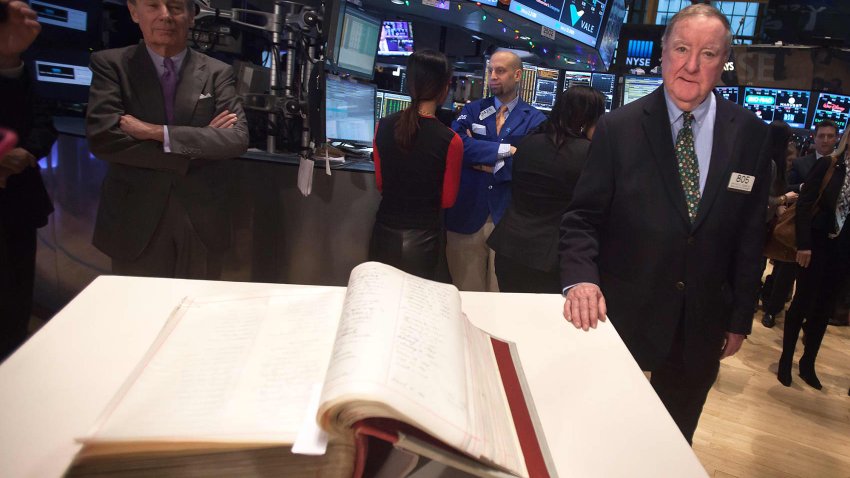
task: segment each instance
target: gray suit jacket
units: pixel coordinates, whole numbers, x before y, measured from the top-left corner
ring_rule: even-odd
[[[227,192],[230,181],[226,163],[218,160],[240,157],[247,149],[248,137],[245,115],[235,90],[231,66],[191,50],[184,59],[176,94],[174,124],[168,126],[171,153],[166,153],[161,142],[136,140],[119,129],[120,115],[130,114],[143,121],[160,125],[167,124],[160,83],[152,60],[144,43],[128,47],[97,52],[91,56],[92,81],[86,123],[90,149],[98,158],[110,162],[102,188],[93,241],[96,247],[113,258],[132,261],[145,249],[157,227],[170,196],[175,195],[186,209],[196,232],[210,251],[220,251],[228,247],[231,239],[230,220],[227,208]],[[231,130],[207,127],[211,120],[225,109],[238,115],[238,121]]]

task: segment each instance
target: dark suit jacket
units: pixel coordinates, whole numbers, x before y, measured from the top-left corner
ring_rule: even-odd
[[[561,225],[561,273],[563,287],[587,281],[601,286],[612,322],[642,369],[652,370],[668,357],[678,331],[686,364],[700,366],[719,359],[725,331],[749,334],[760,280],[765,228],[764,217],[771,179],[765,145],[767,126],[750,112],[718,96],[711,160],[705,187],[694,224],[689,221],[684,193],[681,185],[663,87],[651,94],[602,117],[595,131],[589,159]],[[750,194],[726,190],[733,172],[756,177]]]
[[[37,104],[34,100],[29,75],[26,69],[22,77],[14,79],[0,77],[0,127],[13,130],[17,133],[19,138],[18,147],[22,147],[39,159],[48,154],[57,135],[52,126],[52,116],[47,112],[33,110]],[[26,168],[23,172],[10,176],[6,188],[0,188],[0,222],[11,227],[25,227],[36,228],[44,226],[47,222],[48,216],[53,210],[52,204],[44,186],[39,168]]]
[[[559,150],[545,134],[540,133],[526,137],[519,145],[513,160],[513,173],[511,203],[502,219],[488,239],[488,245],[496,252],[535,269],[554,272],[558,266],[558,246],[560,220],[572,198],[573,192],[587,158],[590,141],[583,138],[569,138]]]
[[[792,161],[792,166],[788,173],[788,186],[787,190],[799,193],[801,192],[801,184],[804,183],[816,161],[816,153],[813,152],[809,154],[798,158]]]
[[[466,104],[457,119],[453,122],[452,127],[460,136],[464,143],[464,155],[459,192],[454,206],[445,211],[445,227],[450,231],[466,234],[474,233],[482,227],[489,214],[495,223],[499,222],[510,201],[510,186],[512,166],[512,158],[508,156],[503,167],[495,174],[472,169],[477,165],[493,166],[497,161],[499,145],[505,143],[516,146],[526,135],[546,119],[544,114],[520,99],[506,120],[498,135],[496,134],[495,111],[482,120],[481,113],[491,107],[495,108],[495,97],[489,97],[478,101]],[[472,133],[472,137],[467,136],[467,130]]]
[[[836,207],[846,174],[846,165],[842,158],[835,162],[835,170],[829,182],[824,189],[819,202],[818,198],[825,175],[830,166],[832,156],[822,156],[814,165],[806,178],[797,204],[796,223],[796,241],[798,250],[812,250],[812,231],[817,230],[824,234],[834,233],[836,224]],[[817,211],[812,210],[817,202]]]
[[[170,196],[175,195],[186,209],[196,232],[210,251],[221,251],[230,245],[231,235],[226,193],[230,182],[225,162],[213,161],[238,157],[247,150],[248,135],[244,111],[236,94],[230,66],[190,49],[184,60],[176,93],[174,124],[169,126],[171,153],[165,153],[161,143],[154,141],[138,141],[119,129],[119,117],[127,113],[151,124],[167,124],[160,83],[154,64],[144,44],[97,52],[91,56],[92,81],[87,118],[87,134],[91,152],[110,163],[102,188],[93,241],[96,247],[113,258],[132,261],[144,250],[157,226]],[[208,128],[209,121],[225,109],[238,115],[238,123],[231,129]]]

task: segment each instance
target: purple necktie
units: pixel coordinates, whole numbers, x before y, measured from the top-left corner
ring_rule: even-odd
[[[168,124],[173,123],[174,115],[173,115],[175,96],[178,78],[174,62],[169,58],[165,58],[163,63],[165,70],[161,78],[161,85],[164,101],[165,110]]]

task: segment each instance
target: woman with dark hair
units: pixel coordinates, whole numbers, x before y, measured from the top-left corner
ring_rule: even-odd
[[[783,214],[786,208],[796,200],[798,195],[793,191],[788,191],[787,174],[787,167],[788,145],[792,137],[792,132],[790,127],[786,122],[777,120],[770,124],[768,136],[770,144],[770,152],[772,161],[771,168],[773,179],[769,196],[767,223],[774,224],[777,218]],[[765,327],[772,328],[775,324],[775,317],[783,308],[796,276],[796,264],[792,262],[785,262],[774,259],[774,264],[771,281],[765,280],[765,289],[770,285],[769,290],[763,294],[764,315],[761,322]]]
[[[797,286],[794,297],[785,317],[783,336],[783,348],[778,367],[777,378],[784,386],[790,386],[792,379],[791,372],[796,345],[801,328],[805,331],[804,352],[799,361],[799,376],[809,385],[819,390],[822,386],[815,372],[815,361],[840,289],[850,270],[850,227],[847,222],[850,211],[850,177],[847,173],[850,151],[847,146],[850,128],[846,128],[840,144],[834,153],[817,159],[804,183],[798,200],[796,216],[797,276]]]
[[[488,239],[488,244],[495,252],[495,271],[501,292],[561,293],[558,250],[560,220],[571,200],[573,192],[586,161],[593,131],[598,120],[605,111],[605,98],[601,93],[587,86],[574,86],[559,95],[548,120],[534,133],[528,136],[518,145],[513,164],[512,193],[511,202],[504,216]]]
[[[408,108],[380,120],[376,128],[374,147],[375,178],[378,189],[382,192],[382,199],[377,213],[370,246],[370,260],[379,261],[426,279],[435,279],[437,265],[440,257],[443,232],[441,210],[453,206],[458,192],[464,145],[460,137],[436,118],[434,113],[447,97],[452,71],[446,56],[433,50],[418,50],[409,57],[407,68],[407,84],[412,101]]]

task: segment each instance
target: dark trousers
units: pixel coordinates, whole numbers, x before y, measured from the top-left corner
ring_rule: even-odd
[[[409,273],[425,279],[434,280],[438,279],[438,265],[442,251],[441,242],[442,231],[438,229],[397,229],[375,222],[370,243],[369,259],[387,264]]]
[[[129,261],[112,259],[113,274],[133,276],[215,280],[220,277],[222,266],[222,253],[209,251],[195,230],[185,209],[177,198],[172,196],[169,200],[164,213],[149,243],[139,257]]]
[[[792,288],[797,274],[797,265],[794,263],[775,261],[772,274],[773,278],[773,283],[770,292],[764,302],[764,310],[766,314],[777,315],[783,310],[786,299]]]
[[[31,313],[36,253],[36,228],[11,224],[0,224],[0,361],[4,360],[16,350],[27,338],[29,321]]]
[[[651,371],[651,384],[667,410],[690,445],[691,443],[707,396],[718,375],[720,363],[720,350],[716,358],[698,363],[687,363],[683,362],[681,331],[681,327],[669,356],[662,364]]]
[[[810,264],[807,268],[798,267],[797,284],[796,292],[785,318],[783,338],[783,350],[779,364],[780,368],[790,369],[800,330],[804,329],[806,336],[804,353],[799,362],[801,372],[813,372],[816,358],[827,328],[829,318],[833,313],[839,293],[850,269],[850,227],[845,227],[837,238],[831,239],[823,232],[816,230],[812,231],[812,255]]]
[[[560,271],[557,265],[552,271],[542,271],[528,266],[496,252],[495,257],[495,270],[500,292],[529,293],[548,293],[561,294]]]

